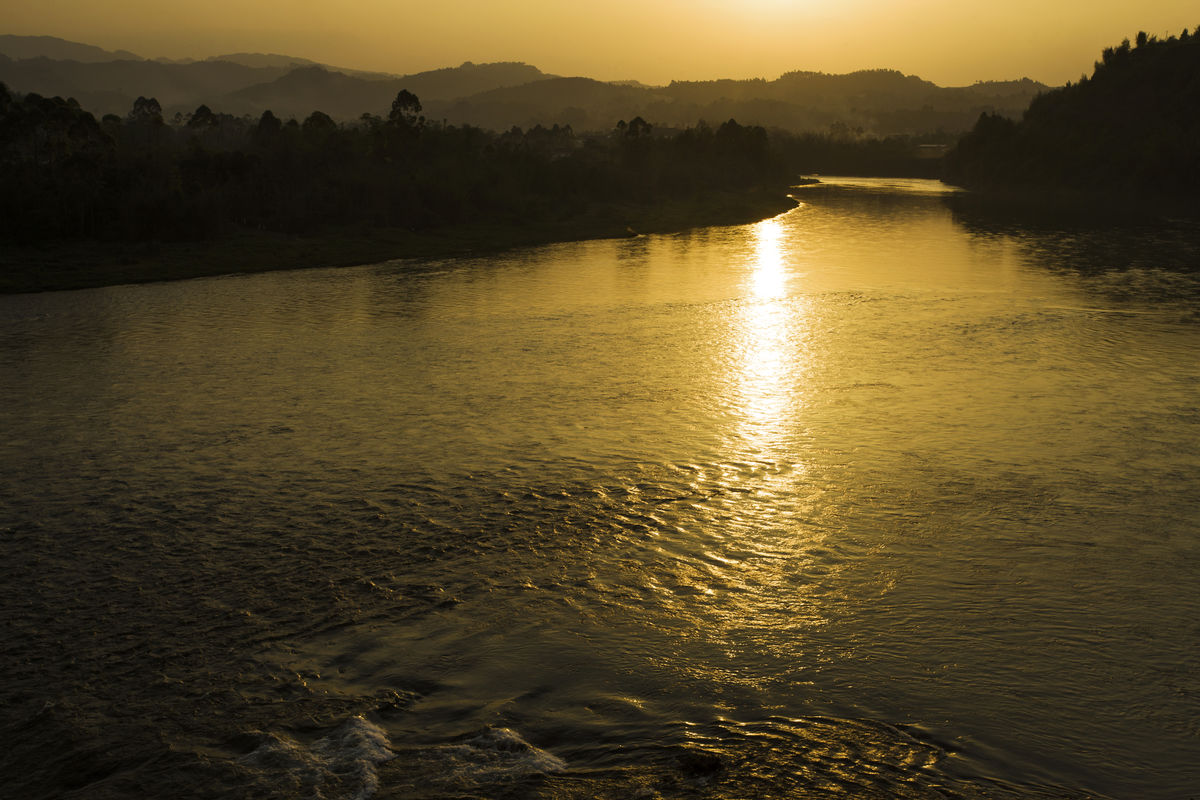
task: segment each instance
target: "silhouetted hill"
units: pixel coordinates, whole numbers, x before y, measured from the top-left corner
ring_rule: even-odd
[[[437,69],[403,76],[399,79],[408,90],[427,101],[452,100],[494,90],[542,81],[556,77],[542,72],[536,67],[519,62],[500,62],[480,64],[466,62],[458,67]]]
[[[1044,85],[1027,80],[948,88],[893,70],[869,70],[840,75],[792,71],[775,80],[676,81],[662,88],[626,81],[608,83],[581,77],[558,78],[521,62],[464,65],[401,76],[354,72],[279,54],[238,53],[202,61],[182,62],[128,60],[97,63],[42,58],[0,60],[0,80],[16,91],[74,98],[98,115],[126,113],[137,96],[156,97],[167,116],[189,113],[202,103],[219,112],[256,115],[269,108],[278,116],[303,118],[316,109],[345,122],[365,113],[385,114],[397,91],[404,88],[421,98],[427,117],[504,131],[514,126],[569,124],[575,130],[608,130],[619,120],[640,116],[660,127],[685,127],[702,120],[717,122],[733,118],[755,125],[793,131],[834,131],[853,136],[963,132],[984,112],[1017,117]]]
[[[209,62],[216,61],[224,61],[254,68],[286,68],[293,69],[297,67],[316,66],[326,67],[326,65],[308,59],[279,54],[249,53],[241,52],[208,57],[200,60]]]
[[[494,89],[447,103],[431,102],[426,105],[432,118],[444,118],[453,123],[468,123],[495,130],[506,130],[514,126],[529,127],[536,125],[568,124],[577,130],[603,130],[611,128],[619,119],[627,119],[637,115],[629,111],[645,106],[647,89],[607,83],[587,78],[568,78],[550,78],[518,86]]]
[[[125,115],[138,96],[156,97],[169,116],[177,111],[190,112],[203,103],[212,104],[230,92],[275,79],[287,73],[284,68],[253,68],[224,61],[172,64],[143,60],[138,61],[126,60],[93,63],[35,58],[0,63],[0,80],[16,91],[37,93],[46,96],[75,97],[81,105],[99,116],[109,113]]]
[[[1140,33],[1133,47],[1127,39],[1118,47],[1105,49],[1091,77],[1035,98],[1019,123],[985,114],[948,156],[948,171],[954,180],[970,187],[1061,192],[1071,196],[1186,199],[1194,208],[1196,187],[1200,185],[1200,30],[1162,40]]]
[[[659,93],[673,104],[677,116],[697,115],[714,120],[733,116],[763,125],[801,131],[837,124],[881,135],[939,130],[954,131],[967,129],[983,110],[1012,117],[1020,114],[1035,95],[1049,87],[1028,79],[995,84],[982,82],[969,87],[941,87],[915,76],[907,76],[895,70],[868,70],[838,75],[815,72],[788,72],[775,81],[760,80],[691,82],[675,81]]]
[[[396,80],[369,80],[353,77],[318,66],[308,66],[294,69],[270,82],[257,84],[229,93],[216,102],[215,106],[228,113],[253,115],[267,108],[282,118],[294,117],[302,119],[316,109],[340,119],[353,119],[365,112],[385,113],[399,88]]]
[[[651,87],[628,82],[604,83],[583,78],[566,78],[483,93],[446,104],[428,103],[432,116],[496,129],[537,124],[569,124],[576,129],[605,129],[618,120],[640,116],[659,125],[682,127],[701,119],[717,121],[733,118],[792,131],[839,129],[882,135],[968,129],[983,111],[1017,117],[1045,85],[1029,80],[979,84],[969,87],[944,88],[918,78],[889,70],[875,70],[839,75],[809,72],[791,72],[776,80],[676,81],[665,87]]]
[[[256,115],[268,109],[280,116],[305,117],[316,109],[340,119],[356,119],[362,112],[386,113],[397,91],[403,87],[427,101],[449,100],[486,91],[553,78],[523,63],[467,64],[403,76],[337,70],[307,60],[269,54],[233,54],[225,58],[178,62],[159,60],[117,60],[90,62],[44,58],[12,59],[0,56],[0,80],[16,91],[74,98],[98,116],[109,113],[124,115],[138,96],[156,97],[167,115],[192,112],[201,103],[228,113]]]
[[[469,62],[459,67],[435,70],[401,77],[367,78],[347,75],[318,66],[297,68],[269,83],[251,86],[231,93],[217,102],[219,106],[230,113],[257,113],[270,108],[277,116],[303,118],[314,110],[320,110],[337,119],[356,119],[363,113],[385,114],[398,91],[405,89],[421,98],[431,118],[439,118],[435,111],[441,109],[445,103],[466,94],[475,94],[530,81],[546,80],[550,77],[534,67],[517,63],[473,64]]]
[[[351,69],[313,61],[309,59],[279,54],[249,53],[232,53],[200,59],[207,62],[224,61],[255,68],[281,68],[292,69],[304,67],[317,67],[355,77],[371,80],[391,79],[398,76],[388,73]],[[175,63],[190,63],[195,60],[186,60]]]
[[[110,51],[91,45],[69,41],[50,36],[24,36],[4,34],[0,36],[0,53],[14,59],[44,58],[85,62],[100,62],[118,60],[141,60],[140,56],[126,50]]]
[[[781,101],[823,111],[860,109],[881,110],[917,107],[926,103],[937,102],[948,90],[914,76],[906,76],[896,70],[869,70],[837,75],[815,72],[790,72],[773,81],[756,80],[734,81],[726,80],[702,82],[672,82],[664,92],[679,102],[703,103],[724,100],[768,99]]]

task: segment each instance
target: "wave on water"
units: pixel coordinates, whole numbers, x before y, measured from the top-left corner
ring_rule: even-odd
[[[565,772],[568,766],[565,760],[533,745],[511,728],[486,728],[454,742],[429,746],[415,746],[402,752],[396,763],[401,768],[389,770],[389,786],[401,797],[425,797],[458,796],[462,793],[479,791],[486,787],[496,791],[533,779]]]
[[[537,773],[553,774],[565,771],[568,766],[564,760],[527,742],[516,732],[508,728],[495,728],[486,730],[458,744],[444,746],[437,748],[457,775],[474,781],[485,782]]]
[[[346,800],[368,800],[379,788],[378,766],[396,757],[385,732],[360,715],[349,719],[330,734],[307,746],[286,735],[268,734],[256,749],[240,759],[243,764],[273,773],[272,778],[293,784],[294,788],[328,800],[339,798]]]
[[[529,743],[510,728],[490,728],[450,744],[394,748],[385,731],[360,715],[350,718],[331,733],[309,745],[285,734],[267,733],[254,750],[238,759],[241,764],[260,773],[258,777],[291,797],[319,797],[325,800],[369,800],[380,789],[380,765],[394,761],[398,764],[385,781],[399,791],[418,790],[439,794],[450,790],[465,791],[482,786],[502,784],[538,775],[561,773],[567,769],[566,761]]]

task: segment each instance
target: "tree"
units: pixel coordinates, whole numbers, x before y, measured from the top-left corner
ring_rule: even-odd
[[[259,147],[266,147],[271,145],[279,138],[282,128],[282,122],[269,110],[265,110],[251,132],[252,141]]]
[[[422,110],[422,106],[417,96],[407,90],[400,90],[392,103],[388,119],[389,123],[395,126],[405,128],[416,128],[424,123],[424,118],[419,116]]]
[[[303,131],[307,134],[327,134],[337,129],[337,123],[328,115],[320,111],[313,111],[308,118],[305,119],[302,126]]]
[[[160,104],[155,98],[147,98],[139,96],[135,101],[127,117],[128,121],[136,124],[163,125],[162,110]]]
[[[192,113],[187,123],[187,127],[192,128],[198,128],[213,127],[217,125],[218,121],[216,116],[207,105],[202,104]]]
[[[641,117],[637,116],[631,120],[623,130],[625,136],[636,139],[649,136],[652,130],[652,126]],[[619,123],[618,128],[622,127]]]

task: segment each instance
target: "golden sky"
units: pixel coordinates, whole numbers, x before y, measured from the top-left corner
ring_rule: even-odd
[[[1162,35],[1200,26],[1200,7],[1195,0],[903,0],[512,0],[439,0],[421,3],[399,0],[7,0],[1,33],[51,35],[152,57],[200,57],[238,51],[283,53],[350,68],[406,73],[470,62],[523,61],[555,74],[661,83],[675,79],[774,77],[792,69],[837,73],[870,68],[893,68],[948,86],[1027,76],[1053,85],[1090,71],[1102,48],[1142,31]]]

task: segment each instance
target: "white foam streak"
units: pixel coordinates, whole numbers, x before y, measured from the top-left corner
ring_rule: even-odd
[[[379,789],[377,766],[395,757],[385,732],[360,715],[349,719],[330,734],[307,747],[287,736],[271,734],[253,751],[241,759],[244,764],[288,773],[288,779],[311,791],[313,797],[328,798],[338,797],[347,800],[369,800]]]
[[[448,753],[456,763],[456,769],[463,776],[477,781],[539,773],[553,774],[565,771],[567,766],[564,760],[527,742],[516,732],[508,728],[497,728],[488,730],[458,745],[447,746]]]

